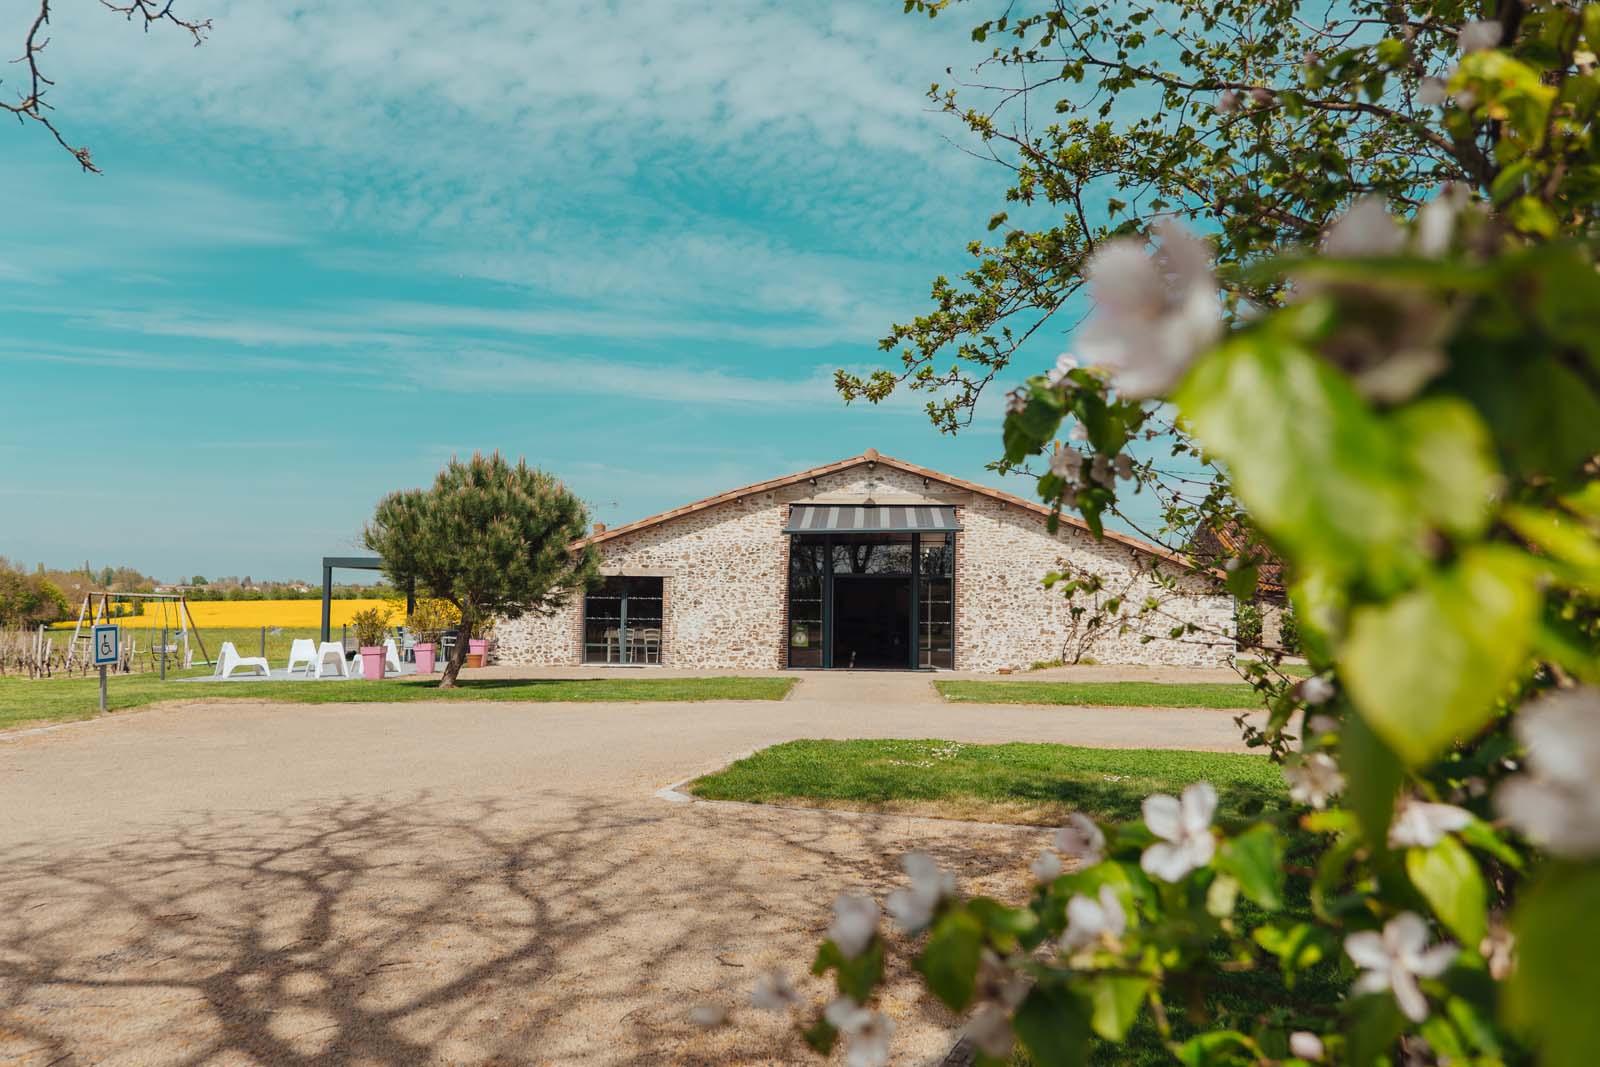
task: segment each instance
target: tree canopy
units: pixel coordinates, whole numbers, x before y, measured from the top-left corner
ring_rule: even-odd
[[[451,459],[430,488],[397,491],[382,499],[364,531],[363,542],[381,557],[385,576],[400,589],[410,586],[450,604],[460,613],[464,637],[490,618],[555,613],[596,578],[599,556],[592,546],[573,547],[588,533],[588,509],[557,478],[519,461],[513,466],[497,452],[488,456],[476,454],[467,462]],[[440,684],[452,687],[466,655],[465,640],[458,641]]]

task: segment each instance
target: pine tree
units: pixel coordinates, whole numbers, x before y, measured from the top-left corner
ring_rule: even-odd
[[[476,453],[468,463],[451,459],[430,488],[397,491],[382,499],[363,534],[364,544],[381,557],[385,576],[400,589],[414,583],[420,594],[448,601],[462,613],[458,638],[443,674],[440,688],[453,688],[467,651],[467,640],[489,618],[554,613],[589,586],[598,575],[598,554],[592,546],[572,547],[589,532],[587,508],[560,480],[519,460],[513,467],[497,452],[487,457]]]

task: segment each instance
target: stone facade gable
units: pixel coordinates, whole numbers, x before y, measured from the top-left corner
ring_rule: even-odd
[[[1209,666],[1225,665],[1233,655],[1231,598],[1209,594],[1202,582],[1171,563],[1118,541],[1100,541],[1078,527],[1065,524],[1052,536],[1037,510],[884,463],[862,464],[715,502],[599,541],[605,573],[664,577],[663,664],[682,668],[779,669],[786,667],[788,538],[783,532],[791,503],[804,502],[936,503],[955,506],[964,529],[958,536],[955,587],[955,668],[988,672],[1081,653],[1101,662]],[[1134,605],[1154,596],[1161,601],[1160,615],[1139,629],[1160,635],[1145,643],[1138,633],[1101,632],[1084,650],[1066,598],[1042,586],[1041,577],[1065,564],[1091,569]],[[495,632],[495,662],[537,665],[574,665],[581,662],[582,600],[552,616],[500,621]],[[1172,640],[1166,633],[1181,622],[1193,622],[1207,633]],[[1151,578],[1156,567],[1173,575],[1181,589],[1174,595]]]

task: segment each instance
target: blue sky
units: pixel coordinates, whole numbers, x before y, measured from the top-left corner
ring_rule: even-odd
[[[961,18],[905,17],[897,0],[830,3],[454,4],[416,2],[251,4],[188,0],[184,12],[216,19],[211,40],[197,50],[173,32],[140,33],[92,3],[59,6],[49,53],[58,119],[70,138],[91,144],[106,176],[87,176],[37,129],[0,128],[0,194],[8,206],[0,260],[0,553],[23,562],[129,564],[160,575],[313,576],[320,555],[351,550],[374,502],[390,489],[428,483],[448,456],[495,448],[562,475],[605,522],[623,522],[730,487],[855,454],[868,447],[979,481],[999,449],[997,390],[972,430],[952,439],[934,432],[912,396],[876,408],[844,406],[830,386],[833,368],[876,366],[885,328],[924,309],[929,280],[965,268],[964,247],[999,204],[1005,174],[957,151],[955,125],[927,111],[925,87],[981,57]],[[27,3],[0,0],[0,34],[21,39]],[[1045,337],[1025,373],[1041,369],[1066,342]]]

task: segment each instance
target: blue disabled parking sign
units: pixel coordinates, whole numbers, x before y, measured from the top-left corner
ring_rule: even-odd
[[[94,625],[92,631],[93,664],[97,666],[114,665],[119,662],[119,640],[120,628],[115,625]]]

